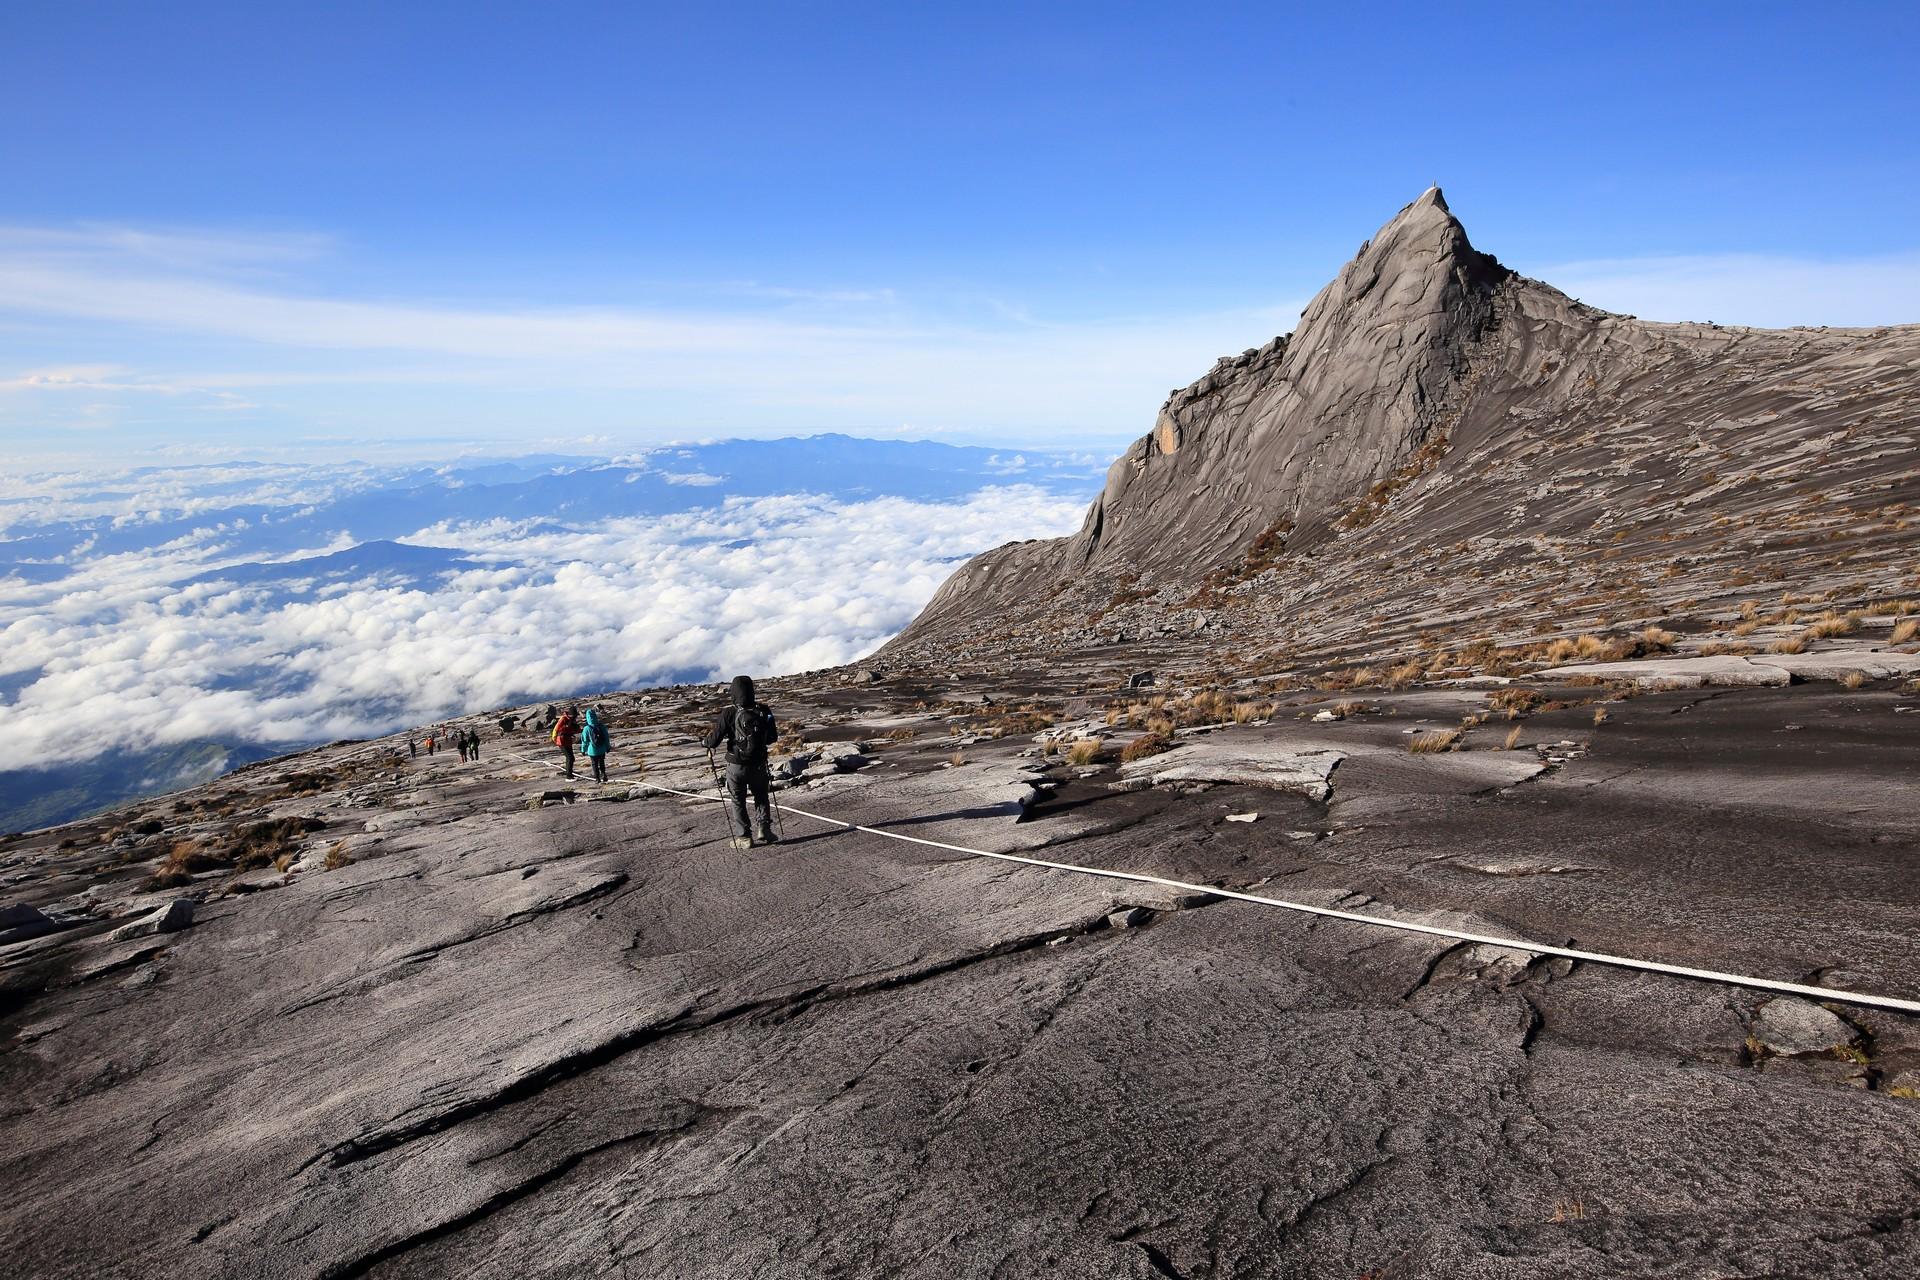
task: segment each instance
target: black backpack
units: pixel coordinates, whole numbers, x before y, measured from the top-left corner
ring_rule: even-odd
[[[762,758],[771,742],[770,716],[764,709],[756,705],[749,707],[736,706],[732,713],[732,742],[729,755],[742,763]]]

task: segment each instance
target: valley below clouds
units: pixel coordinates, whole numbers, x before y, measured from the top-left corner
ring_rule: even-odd
[[[816,669],[855,660],[904,626],[962,560],[1003,541],[1071,533],[1101,478],[1100,459],[1020,456],[944,445],[821,438],[679,447],[616,460],[557,457],[471,461],[435,468],[253,464],[13,477],[0,494],[0,830],[43,824],[201,777],[266,754],[537,699],[656,684]]]

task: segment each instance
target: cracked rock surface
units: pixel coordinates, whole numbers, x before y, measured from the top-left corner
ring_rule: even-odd
[[[418,817],[366,834],[368,808],[325,789],[282,798],[273,765],[232,774],[154,812],[202,831],[299,808],[322,851],[354,832],[346,858],[291,857],[285,871],[221,869],[148,893],[96,821],[0,846],[23,900],[70,925],[0,948],[0,1248],[14,1273],[38,1276],[1327,1276],[1908,1275],[1920,1265],[1920,1101],[1920,1025],[1915,1019],[1342,922],[1147,884],[1014,865],[784,816],[784,844],[732,850],[716,806],[646,791],[643,781],[699,792],[705,755],[684,739],[717,690],[615,707],[624,746],[609,787],[571,783],[584,803],[525,806],[555,783],[538,733],[489,741],[484,762],[396,761],[390,740],[308,752],[298,768],[351,776],[376,813]],[[990,733],[996,713],[927,708],[927,691],[826,685],[768,683],[786,724],[869,746],[859,771],[802,776],[779,794],[796,807],[928,840],[1148,874],[1422,923],[1912,997],[1920,722],[1834,686],[1641,693],[1596,727],[1584,706],[1523,721],[1540,746],[1498,750],[1503,721],[1470,731],[1463,751],[1414,755],[1404,732],[1486,700],[1481,690],[1387,695],[1329,725],[1307,695],[1154,760],[1344,757],[1321,798],[1252,777],[1114,790],[1118,763],[1029,756],[1031,733]],[[191,929],[112,942],[114,926],[179,897],[196,901]],[[951,706],[1008,703],[1002,683],[961,679]]]

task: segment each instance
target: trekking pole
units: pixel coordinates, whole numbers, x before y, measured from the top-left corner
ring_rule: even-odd
[[[721,814],[729,842],[737,836],[733,827],[733,819],[723,778],[715,761],[712,748],[707,748],[710,772],[713,776],[720,802]]]

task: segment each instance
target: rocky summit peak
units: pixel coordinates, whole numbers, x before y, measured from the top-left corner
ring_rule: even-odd
[[[1663,544],[1645,552],[1676,601],[1693,601],[1718,584],[1693,581],[1697,567],[1748,554],[1727,531],[1807,518],[1794,504],[1815,496],[1768,489],[1764,512],[1726,490],[1732,474],[1759,488],[1804,479],[1777,467],[1837,429],[1858,430],[1855,481],[1874,492],[1913,463],[1912,439],[1849,424],[1904,421],[1920,390],[1909,377],[1875,383],[1871,410],[1810,403],[1799,387],[1852,386],[1865,369],[1910,367],[1920,328],[1772,332],[1645,322],[1588,308],[1477,251],[1436,185],[1397,211],[1311,301],[1293,333],[1226,358],[1163,404],[1150,430],[1111,468],[1105,488],[1075,537],[1003,548],[963,566],[892,649],[918,652],[925,637],[969,623],[998,638],[1030,624],[1046,642],[1164,632],[1163,614],[1238,640],[1243,651],[1298,652],[1302,616],[1323,616],[1314,642],[1339,634],[1372,651],[1419,613],[1410,602],[1458,593],[1511,565],[1462,569],[1460,559],[1483,547],[1577,559],[1604,546],[1610,575],[1632,548],[1623,513],[1673,510],[1701,525],[1684,564]],[[1332,602],[1352,599],[1360,584],[1378,609],[1366,619]],[[1677,431],[1696,442],[1682,464],[1662,451]],[[1580,582],[1599,570],[1557,561],[1552,572]],[[1727,564],[1715,572],[1741,579],[1753,571]],[[1734,413],[1725,387],[1743,387]],[[1806,589],[1791,576],[1772,589]],[[1647,623],[1665,616],[1641,601]]]

